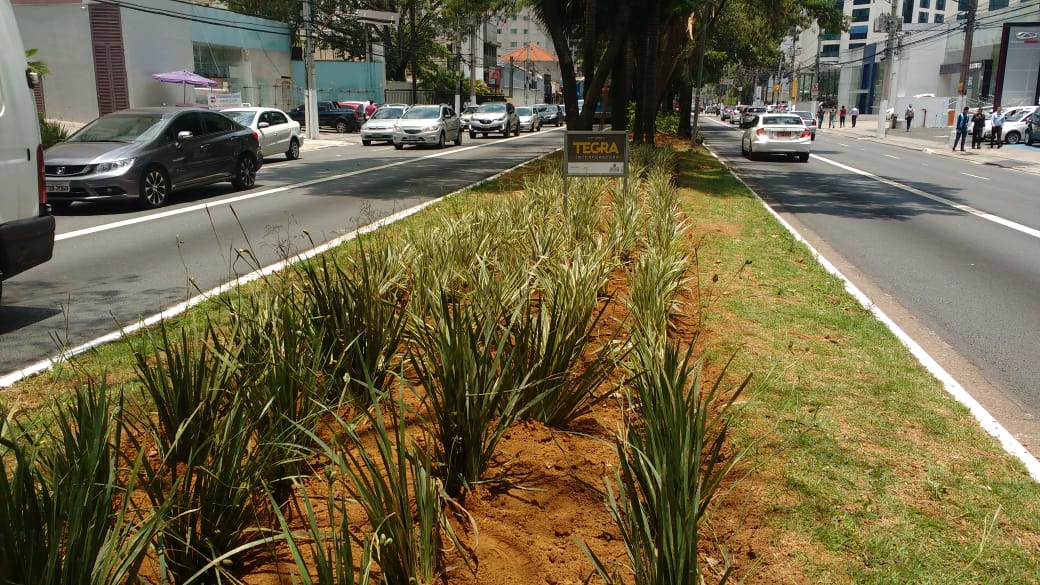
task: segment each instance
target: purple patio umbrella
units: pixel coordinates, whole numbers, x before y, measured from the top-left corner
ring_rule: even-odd
[[[186,89],[187,85],[213,87],[219,84],[217,81],[201,76],[186,70],[175,71],[163,73],[156,73],[151,75],[152,78],[162,82],[173,83],[178,83],[182,85],[183,91],[182,102],[186,102]]]

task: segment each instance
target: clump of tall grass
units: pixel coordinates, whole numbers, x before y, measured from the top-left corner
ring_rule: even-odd
[[[571,239],[577,243],[588,242],[597,238],[601,232],[604,212],[603,201],[603,196],[610,182],[602,177],[579,177],[568,181],[568,211],[565,218],[565,226]]]
[[[514,338],[518,351],[518,359],[523,360],[530,375],[530,382],[525,390],[526,400],[532,406],[527,415],[552,427],[563,427],[589,412],[592,407],[611,393],[596,391],[612,372],[615,358],[611,341],[604,342],[597,348],[592,348],[591,332],[602,322],[609,300],[600,301],[599,292],[605,288],[613,266],[607,247],[587,245],[577,248],[559,262],[543,262],[535,267],[536,288],[514,328]],[[586,352],[594,354],[585,361]]]
[[[122,407],[122,396],[117,397],[115,405],[110,404],[105,384],[77,388],[70,404],[54,409],[54,423],[32,440],[26,429],[16,430],[12,414],[0,407],[0,565],[4,582],[35,584],[58,583],[88,583],[97,585],[129,582],[136,579],[151,539],[161,521],[161,516],[142,513],[135,509],[128,494],[134,490],[133,473],[140,460],[130,461],[129,482],[124,484],[120,480],[122,458],[119,447],[125,429],[118,415]]]
[[[648,340],[655,340],[659,346],[667,337],[669,326],[680,305],[677,296],[685,282],[689,261],[684,249],[680,247],[670,247],[665,249],[654,247],[646,250],[636,261],[628,274],[628,301],[632,329]]]
[[[606,240],[610,246],[615,262],[624,263],[629,261],[635,251],[645,219],[641,207],[639,185],[637,181],[628,181],[623,188],[615,190],[612,205],[612,211],[606,219]]]
[[[159,328],[162,344],[157,346],[153,360],[137,354],[139,378],[156,409],[136,414],[137,450],[154,448],[155,455],[143,459],[141,487],[154,507],[167,510],[156,540],[158,570],[163,580],[185,583],[201,578],[220,580],[235,574],[234,557],[262,541],[267,535],[258,531],[258,519],[266,511],[266,501],[261,497],[263,484],[275,472],[282,454],[257,438],[258,418],[245,394],[229,386],[234,373],[238,371],[240,350],[234,343],[227,344],[211,327],[199,335],[181,329],[181,343],[171,343],[165,322]]]
[[[356,251],[346,268],[323,255],[320,259],[300,264],[296,269],[305,288],[297,303],[304,317],[312,322],[298,324],[301,330],[312,331],[321,344],[320,355],[328,360],[325,370],[326,384],[333,393],[323,397],[325,402],[339,401],[338,388],[346,386],[350,397],[367,398],[369,384],[384,392],[387,388],[403,338],[408,300],[405,266],[400,252],[386,242],[378,241],[369,246],[358,240]]]
[[[480,479],[499,442],[509,427],[526,410],[521,398],[528,379],[516,347],[512,342],[513,332],[509,324],[517,322],[523,306],[503,307],[490,300],[457,297],[441,290],[435,309],[428,315],[416,315],[412,334],[415,343],[407,355],[422,391],[422,416],[431,439],[435,474],[443,481],[448,495],[459,497]]]
[[[727,396],[722,384],[725,368],[713,384],[702,380],[702,364],[693,358],[693,343],[684,353],[673,342],[661,347],[636,338],[632,355],[632,399],[639,404],[638,419],[626,421],[625,433],[615,440],[620,462],[618,471],[607,482],[607,509],[620,530],[625,544],[629,568],[637,585],[699,585],[703,582],[697,554],[701,527],[711,503],[722,487],[722,483],[739,459],[740,454],[727,456],[723,451],[734,402],[748,382],[747,378]],[[579,542],[603,582],[613,585],[629,582],[616,567],[608,567],[585,543]],[[728,566],[719,582],[727,582],[730,572]]]

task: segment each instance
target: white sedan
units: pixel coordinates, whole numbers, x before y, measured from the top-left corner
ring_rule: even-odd
[[[266,157],[283,152],[288,160],[294,160],[300,157],[300,148],[303,143],[300,124],[292,119],[283,111],[275,108],[261,107],[224,108],[221,112],[239,123],[256,131],[259,139],[261,156]]]
[[[811,145],[811,131],[798,114],[765,113],[752,114],[751,119],[740,124],[743,131],[741,153],[750,159],[758,155],[775,154],[795,156],[804,163],[809,161]]]

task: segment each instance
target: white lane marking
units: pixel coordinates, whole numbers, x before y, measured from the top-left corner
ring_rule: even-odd
[[[483,144],[455,147],[416,158],[409,158],[373,167],[361,169],[274,188],[253,192],[218,200],[160,212],[144,216],[62,233],[55,236],[55,241],[61,241],[166,218],[188,213],[230,205],[238,202],[337,180],[396,167],[427,159],[433,159],[514,140],[525,138],[533,134],[526,134]]]
[[[136,322],[72,348],[64,350],[56,355],[7,374],[0,375],[0,388],[8,387],[29,376],[49,370],[56,365],[103,344],[116,341],[143,328],[173,317],[211,298],[236,287],[279,271],[293,264],[313,257],[336,247],[361,235],[378,229],[414,214],[431,205],[464,191],[494,180],[523,166],[551,155],[559,148],[533,159],[526,161],[455,191],[394,214],[308,250],[245,275],[211,289],[149,317],[140,319]]]
[[[1040,461],[994,417],[951,375],[922,347],[875,304],[842,273],[771,207],[738,175],[727,165],[732,175],[754,194],[767,211],[775,217],[794,237],[808,248],[813,256],[827,271],[843,281],[846,290],[864,307],[883,323],[909,350],[921,364],[941,382],[947,393],[966,406],[985,432],[998,439],[1005,451],[1023,463],[1034,481],[1040,483]],[[882,182],[934,200],[946,201],[926,193],[813,154],[816,159],[860,175],[874,178]],[[712,156],[721,160],[717,153],[712,150]]]
[[[899,159],[900,157],[888,154],[884,154],[885,157],[896,159]]]
[[[893,187],[950,207],[977,217],[1017,231],[1035,238],[1040,238],[1040,230],[1035,229],[951,200],[927,192],[841,163],[816,155],[812,155],[817,159],[826,163],[859,175],[870,178]]]
[[[976,175],[968,173],[962,172],[960,174],[970,177],[983,180],[990,180],[990,178]]]

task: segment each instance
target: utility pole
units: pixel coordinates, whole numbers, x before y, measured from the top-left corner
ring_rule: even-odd
[[[971,59],[973,40],[973,33],[977,9],[978,0],[970,0],[966,23],[965,37],[961,68],[958,91],[959,95],[958,101],[957,112],[962,112],[967,100],[967,81]]]
[[[306,135],[307,140],[316,140],[319,136],[319,124],[317,108],[317,101],[314,58],[313,53],[312,28],[312,14],[310,0],[303,0],[302,8],[303,12],[305,43],[304,51],[305,83],[304,108]]]
[[[881,99],[878,115],[877,132],[877,137],[884,138],[887,131],[888,123],[886,116],[889,104],[888,94],[893,88],[888,86],[895,85],[888,79],[895,70],[894,58],[894,50],[897,28],[897,2],[892,0],[891,15],[886,18],[885,26],[888,34],[885,50],[885,73],[883,77],[880,91]]]

